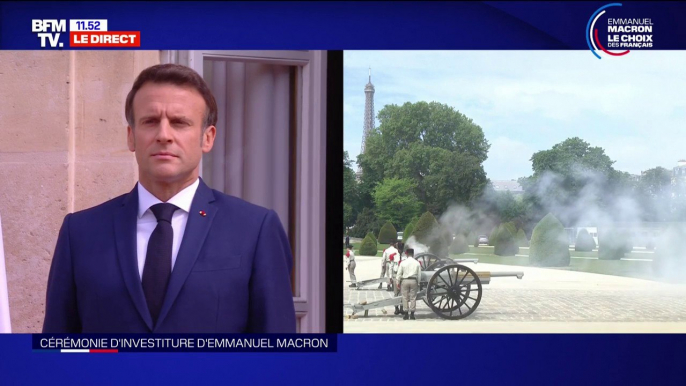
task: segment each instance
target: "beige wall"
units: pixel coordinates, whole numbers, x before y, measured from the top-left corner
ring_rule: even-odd
[[[2,222],[12,326],[13,333],[41,332],[44,313],[46,282],[59,229],[65,214],[93,206],[131,190],[137,179],[136,161],[126,146],[126,123],[124,115],[124,101],[136,75],[143,69],[160,61],[159,51],[60,51],[27,51],[15,52],[1,51],[0,56],[0,214]]]

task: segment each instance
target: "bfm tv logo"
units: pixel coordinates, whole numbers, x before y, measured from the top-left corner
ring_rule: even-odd
[[[140,31],[107,31],[108,24],[107,20],[75,20],[73,19],[69,21],[69,47],[140,47]],[[37,33],[37,37],[40,38],[41,47],[60,48],[64,47],[64,43],[59,41],[61,33],[67,33],[67,20],[63,19],[32,19],[32,32]]]
[[[63,47],[63,43],[59,42],[60,32],[66,32],[66,20],[46,19],[47,20],[37,19],[32,19],[32,32],[38,32],[37,36],[41,39],[41,47],[46,48],[46,39],[49,43],[51,48]],[[46,32],[50,30],[51,33]]]
[[[605,9],[613,7],[621,7],[622,3],[612,3],[599,8],[591,17],[588,22],[586,29],[586,39],[590,50],[599,60],[601,57],[596,51],[600,50],[606,54],[612,56],[623,56],[630,52],[629,48],[653,48],[653,24],[651,18],[616,18],[608,17],[605,22],[607,26],[607,48],[601,43],[599,36],[599,29],[595,27],[597,23],[606,12]],[[627,50],[620,52],[610,52],[608,48],[618,48]]]

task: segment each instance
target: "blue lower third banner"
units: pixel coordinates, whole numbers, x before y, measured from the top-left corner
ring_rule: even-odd
[[[398,384],[537,385],[686,385],[686,335],[682,334],[356,334],[330,335],[231,335],[234,347],[217,349],[224,352],[202,352],[208,348],[197,349],[198,339],[222,339],[228,336],[210,334],[180,335],[72,335],[73,339],[108,339],[108,345],[93,349],[116,350],[122,355],[67,355],[42,353],[41,339],[67,337],[62,335],[0,334],[0,385],[103,384],[121,385],[150,383],[155,385],[196,384],[295,384],[318,385],[337,385],[354,383],[392,385]],[[122,340],[113,349],[110,341],[124,338],[131,339],[141,345],[150,343],[149,338],[174,338],[177,345],[180,339],[193,338],[196,348],[167,348],[163,347],[142,349],[138,352],[123,353]],[[297,338],[317,339],[323,344],[328,341],[328,347],[278,347],[280,341]],[[90,350],[90,344],[84,349],[84,342],[61,341],[71,349]],[[237,347],[237,339],[252,339],[252,347]],[[253,339],[268,338],[273,348],[266,345]],[[337,352],[302,352],[317,349]],[[61,346],[52,350],[69,349]],[[139,350],[132,347],[125,351]]]
[[[158,334],[152,335],[124,334],[32,334],[32,347],[34,352],[87,353],[151,352],[311,352],[337,352],[337,336],[333,334]]]

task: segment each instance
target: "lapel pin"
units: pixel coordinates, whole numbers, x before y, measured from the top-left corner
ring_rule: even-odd
[[[205,211],[202,210],[198,213],[202,216],[205,217],[207,215]]]

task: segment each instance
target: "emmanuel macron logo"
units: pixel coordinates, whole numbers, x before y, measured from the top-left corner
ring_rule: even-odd
[[[615,56],[623,56],[630,52],[629,48],[653,48],[652,34],[653,32],[653,24],[651,18],[614,18],[608,17],[606,22],[607,28],[607,39],[605,47],[601,42],[599,35],[599,29],[595,27],[597,23],[605,14],[607,8],[614,7],[621,7],[622,3],[611,3],[600,8],[591,16],[587,24],[586,31],[586,39],[590,50],[599,60],[601,57],[596,51],[600,50],[608,55]],[[606,48],[621,48],[627,50],[620,52],[611,52]]]

